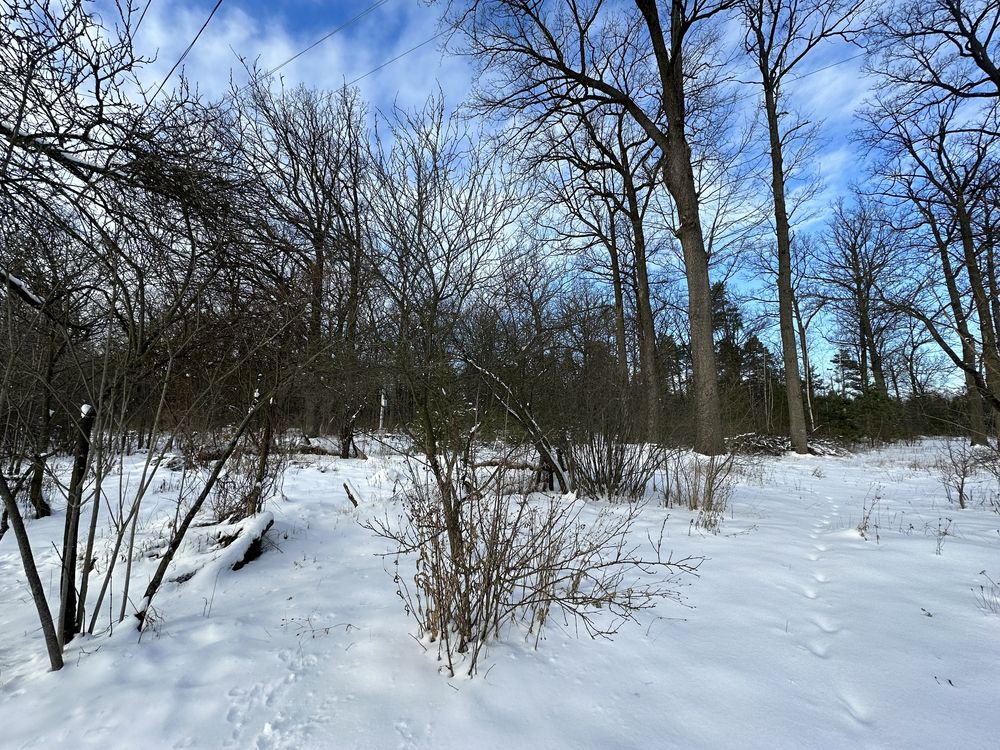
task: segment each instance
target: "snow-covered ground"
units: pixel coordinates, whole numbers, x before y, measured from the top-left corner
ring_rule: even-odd
[[[216,559],[184,584],[168,583],[154,601],[155,623],[140,641],[132,623],[71,643],[63,671],[50,674],[12,533],[0,540],[0,748],[110,748],[990,748],[1000,746],[1000,617],[976,603],[983,571],[1000,580],[1000,515],[987,505],[961,510],[948,503],[934,463],[943,445],[931,441],[848,457],[767,458],[743,475],[720,535],[692,531],[687,511],[647,506],[635,533],[656,529],[667,515],[668,546],[681,555],[705,555],[699,578],[689,577],[682,588],[687,607],[666,601],[610,641],[593,640],[564,629],[551,628],[537,650],[520,639],[491,646],[475,679],[445,677],[433,653],[416,641],[382,557],[386,545],[357,523],[374,514],[394,513],[395,458],[381,456],[365,461],[309,456],[289,468],[282,500],[271,502],[273,548],[236,573]],[[52,602],[58,582],[53,541],[61,538],[62,514],[28,525]],[[171,483],[165,480],[147,506],[149,540],[169,505]],[[193,541],[170,576],[222,553]],[[140,595],[156,561],[147,556],[137,560],[135,594]],[[355,511],[342,487],[347,480],[364,496]],[[865,541],[855,529],[871,504]]]

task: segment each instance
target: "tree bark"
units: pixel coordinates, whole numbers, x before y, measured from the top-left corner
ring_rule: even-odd
[[[10,525],[14,532],[20,553],[25,574],[39,618],[44,637],[52,671],[60,670],[63,666],[62,650],[48,603],[45,597],[44,588],[36,567],[29,539],[18,506],[5,477],[0,474],[0,494]]]
[[[800,454],[808,454],[808,447],[801,381],[798,364],[793,319],[793,298],[790,238],[790,223],[786,206],[784,169],[775,81],[769,74],[767,60],[763,54],[764,46],[762,38],[759,42],[761,51],[760,63],[768,128],[772,174],[772,192],[774,205],[778,268],[777,281],[778,291],[779,325],[786,385],[785,389],[789,424],[789,435],[793,449]]]
[[[76,569],[79,524],[83,487],[89,463],[91,436],[97,414],[95,407],[87,405],[82,409],[78,428],[79,432],[67,500],[66,519],[64,533],[60,590],[59,639],[60,645],[66,645],[76,633],[77,609]]]
[[[647,439],[653,442],[659,442],[663,436],[662,412],[660,394],[661,380],[656,345],[656,332],[650,297],[650,288],[648,275],[645,234],[639,200],[623,148],[622,153],[624,169],[622,170],[629,215],[633,233],[638,317],[642,375],[647,407]]]
[[[712,323],[709,265],[701,224],[698,195],[693,170],[691,149],[686,137],[685,76],[683,65],[683,42],[687,30],[682,0],[672,0],[670,6],[671,18],[668,50],[656,0],[634,0],[647,26],[659,74],[662,93],[662,109],[668,124],[663,152],[663,182],[674,200],[678,222],[675,233],[681,245],[688,289],[688,309],[691,342],[694,419],[696,433],[694,447],[697,452],[707,455],[725,454]]]
[[[46,465],[44,455],[48,451],[51,434],[51,417],[53,378],[56,358],[55,341],[55,329],[49,325],[49,331],[46,355],[46,364],[44,380],[41,384],[41,402],[38,433],[35,440],[35,454],[32,459],[32,471],[29,486],[29,499],[35,510],[36,518],[51,516],[52,510],[43,493],[43,484]]]
[[[798,331],[802,360],[802,370],[804,374],[804,391],[806,411],[809,431],[814,431],[816,427],[812,404],[812,383],[811,370],[808,350],[806,326],[797,302],[793,294],[793,310]]]
[[[875,340],[874,332],[869,319],[869,328],[868,339],[870,359],[872,376],[876,391],[882,398],[888,398],[888,387],[884,369],[882,354]]]
[[[614,232],[612,230],[608,247],[612,278],[612,283],[614,298],[615,330],[615,337],[620,379],[622,387],[628,386],[629,380],[628,356],[627,351],[623,285],[619,254]]]
[[[955,208],[966,266],[966,270],[972,291],[981,334],[982,354],[986,372],[985,380],[988,388],[996,396],[1000,396],[1000,356],[998,352],[994,324],[992,318],[990,304],[978,262],[970,217],[967,210],[962,196],[957,194]]]

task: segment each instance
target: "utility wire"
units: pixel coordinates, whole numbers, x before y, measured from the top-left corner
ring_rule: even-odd
[[[147,0],[147,1],[132,32],[133,35],[138,32],[147,13],[151,4],[152,0]]]
[[[347,85],[353,85],[408,55],[445,35],[450,30],[444,29],[405,51],[363,74],[349,81]],[[794,80],[800,80],[827,70],[847,63],[865,55],[864,51],[852,56],[837,61],[794,77]],[[751,92],[735,98],[736,102],[757,96]],[[301,52],[294,57],[297,57],[302,54]]]
[[[224,0],[217,0],[211,11],[206,19],[199,29],[195,36],[162,80],[153,95],[148,101],[145,109],[143,115],[147,113],[153,102],[176,70],[185,60],[193,48],[221,5]]]
[[[333,36],[385,4],[389,0],[379,0],[363,10],[345,22],[305,48],[283,62],[265,74],[264,78],[269,77],[284,67],[300,57],[323,43]]]
[[[832,68],[854,60],[864,56],[866,53],[863,51],[854,55],[807,72],[797,76],[793,76],[793,80],[800,80]]]
[[[340,25],[296,53],[262,75],[256,80],[265,80],[304,55],[318,47],[337,34],[387,3],[390,0],[378,0]],[[194,37],[157,87],[154,93],[147,103],[140,118],[146,114],[172,75],[188,56],[220,7],[224,0],[218,0]],[[444,29],[348,82],[347,85],[352,86],[445,35],[449,29]],[[807,72],[792,80],[800,80],[862,57],[865,53],[861,52],[854,55]],[[152,0],[148,0],[139,19],[140,25]],[[755,95],[748,93],[735,98],[735,102],[751,98]],[[251,82],[237,90],[237,95],[249,87]]]
[[[379,71],[415,51],[443,36],[447,33],[448,28],[437,33],[420,43],[385,62],[352,80],[347,85],[353,85],[367,77]]]
[[[345,22],[259,77],[257,81],[264,80],[270,77],[295,60],[319,46],[333,36],[375,10],[385,4],[389,0],[378,0]],[[351,86],[368,77],[445,35],[449,29],[444,29],[374,68],[348,82],[347,86]],[[249,82],[235,92],[239,94],[251,85]]]
[[[864,56],[866,52],[861,52],[851,56],[831,63],[816,69],[808,71],[796,76],[790,76],[790,80],[795,81],[799,81],[819,73],[852,61]],[[758,94],[754,92],[748,92],[732,98],[730,101],[735,102],[743,101],[757,97]],[[754,86],[761,81],[754,81]]]
[[[353,85],[415,51],[440,38],[448,33],[449,29],[444,29],[405,51],[363,74],[349,81],[347,85]],[[862,52],[837,61],[794,77],[794,80],[800,80],[857,59],[866,53]],[[752,98],[756,94],[745,94],[735,100],[740,100]]]
[[[223,0],[217,1],[194,37],[161,81],[152,96],[148,98],[144,107],[127,135],[119,141],[105,161],[105,169],[110,171],[113,160],[122,149],[126,143],[134,137],[145,117],[149,112],[156,98],[177,69],[184,61],[190,53],[222,4]],[[152,0],[148,1],[140,18],[139,24],[144,17]]]

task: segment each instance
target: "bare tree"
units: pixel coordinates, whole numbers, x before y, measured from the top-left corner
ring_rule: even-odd
[[[452,21],[467,41],[468,49],[490,73],[479,94],[486,110],[520,111],[522,119],[538,121],[567,104],[576,103],[591,107],[622,107],[659,149],[662,181],[672,197],[677,217],[675,232],[682,248],[688,288],[697,450],[711,455],[724,452],[711,322],[708,262],[688,128],[688,93],[698,66],[687,55],[698,33],[734,4],[728,0],[707,3],[676,0],[661,5],[653,0],[636,0],[635,9],[596,2],[583,4],[567,2],[543,6],[523,0],[485,0],[453,6]]]
[[[834,310],[842,334],[850,340],[859,359],[861,388],[864,393],[874,386],[874,393],[883,399],[889,398],[883,362],[887,332],[891,330],[897,316],[883,303],[881,295],[890,289],[896,277],[898,257],[891,224],[873,200],[858,194],[854,207],[841,200],[835,204],[830,227],[830,235],[818,259],[817,277],[825,282],[830,306]]]
[[[369,170],[365,126],[366,110],[355,89],[344,87],[335,91],[269,89],[268,79],[251,70],[252,82],[235,95],[245,166],[258,189],[263,220],[253,225],[264,252],[284,256],[304,287],[303,296],[309,305],[304,334],[304,355],[312,361],[310,381],[306,386],[305,425],[311,433],[320,433],[329,421],[336,421],[345,458],[351,450],[355,418],[367,399],[359,368],[359,329],[362,306],[371,278],[368,261],[366,185]],[[290,271],[275,269],[274,275],[287,278]],[[337,403],[331,415],[330,402]]]
[[[619,230],[622,222],[616,180],[606,170],[592,169],[593,161],[585,156],[578,160],[588,168],[578,171],[576,167],[579,144],[573,143],[571,153],[573,157],[559,160],[542,168],[539,183],[541,188],[538,226],[542,227],[558,250],[572,253],[577,265],[584,274],[610,283],[613,297],[615,347],[619,380],[623,387],[630,382],[630,351],[627,318],[634,303],[629,299],[631,268],[624,238]]]
[[[463,498],[457,478],[469,415],[463,402],[456,337],[457,327],[477,294],[485,294],[514,218],[515,195],[505,165],[486,152],[475,137],[446,114],[443,97],[437,96],[415,113],[397,109],[371,149],[375,177],[370,198],[375,265],[384,302],[383,355],[387,373],[396,383],[409,408],[407,424],[440,493],[440,501],[452,559],[463,560],[465,544],[461,522]],[[472,637],[465,622],[461,637]]]
[[[132,54],[131,34],[137,21],[132,4],[121,4],[106,26],[82,1],[5,4],[0,12],[0,211],[0,271],[13,351],[28,351],[41,339],[44,356],[18,361],[41,394],[32,408],[50,410],[67,423],[63,444],[97,430],[97,457],[81,441],[68,487],[56,645],[61,646],[82,628],[93,545],[102,495],[100,485],[110,452],[125,452],[128,430],[143,426],[150,398],[169,390],[173,360],[190,365],[199,321],[212,317],[223,290],[237,300],[247,289],[224,285],[242,274],[223,272],[238,265],[248,219],[224,109],[200,103],[184,85],[158,102],[141,100],[136,73],[143,63]],[[42,418],[36,431],[20,416],[14,438],[3,442],[3,462],[17,465],[30,454],[33,485],[48,472],[50,425]],[[30,585],[48,642],[50,613],[40,588]],[[34,564],[17,519],[12,519],[29,579]],[[184,412],[183,394],[174,391],[173,415]],[[97,462],[96,484],[91,495],[84,488]],[[123,533],[137,517],[137,503],[130,519],[120,518]],[[86,535],[86,554],[81,560],[77,546]],[[91,502],[90,524],[83,523],[86,502]],[[15,492],[5,484],[5,509]],[[151,437],[158,420],[147,426]]]
[[[876,10],[876,23],[872,24],[871,51],[875,53],[870,67],[895,89],[905,89],[939,103],[955,98],[976,99],[1000,97],[1000,7],[992,0],[903,0],[888,4]]]
[[[561,164],[567,172],[556,172],[548,181],[556,200],[582,228],[590,243],[599,242],[608,255],[615,301],[619,364],[627,372],[625,332],[625,288],[634,287],[640,371],[647,417],[647,436],[658,441],[662,435],[660,368],[656,348],[656,328],[651,301],[650,256],[653,246],[648,215],[656,211],[656,169],[652,159],[654,147],[647,135],[639,129],[622,109],[591,111],[578,107],[564,112],[558,132],[547,131],[536,160]],[[628,383],[628,377],[622,376],[622,388]]]
[[[931,253],[937,271],[915,280],[910,296],[892,300],[898,309],[918,318],[945,352],[964,373],[968,397],[970,429],[975,443],[985,441],[985,426],[980,399],[985,398],[995,405],[1000,388],[1000,363],[995,298],[991,279],[995,276],[994,189],[998,167],[994,154],[998,144],[1000,107],[996,98],[968,99],[957,95],[943,100],[937,91],[928,93],[914,84],[909,89],[889,89],[875,97],[865,115],[865,140],[879,156],[875,169],[882,181],[880,192],[902,212],[901,226],[907,230],[915,252]],[[979,360],[985,366],[985,377],[980,373]]]
[[[790,119],[784,100],[783,84],[811,53],[825,41],[848,35],[851,21],[863,4],[858,0],[824,2],[820,0],[744,0],[741,8],[747,28],[744,45],[759,73],[767,128],[771,166],[771,189],[774,205],[774,224],[776,240],[779,322],[785,377],[790,437],[794,450],[799,453],[808,453],[805,414],[795,338],[791,246],[791,219],[786,198],[786,152],[805,123]]]

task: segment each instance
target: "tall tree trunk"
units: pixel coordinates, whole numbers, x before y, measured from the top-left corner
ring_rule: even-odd
[[[982,352],[986,373],[986,385],[994,396],[1000,396],[1000,355],[997,348],[997,342],[990,304],[979,266],[972,229],[971,220],[961,195],[956,198],[956,211],[966,267],[980,328]]]
[[[983,399],[974,377],[966,370],[965,374],[966,396],[969,422],[970,440],[972,445],[989,445],[986,428]],[[963,359],[967,356],[965,342],[963,342]],[[971,351],[972,362],[974,363],[975,353]]]
[[[856,288],[857,298],[859,302],[858,309],[858,348],[861,385],[862,391],[866,393],[870,390],[872,380],[869,362],[869,356],[871,349],[871,326],[867,301],[867,289],[859,277]]]
[[[78,535],[83,487],[89,462],[91,435],[97,415],[96,409],[86,404],[81,411],[78,428],[79,432],[68,493],[63,545],[60,590],[59,639],[63,646],[72,639],[76,632],[77,612],[76,569]]]
[[[36,567],[29,539],[18,506],[5,477],[0,474],[0,496],[18,545],[25,574],[40,621],[52,670],[57,671],[63,667],[62,649],[45,595],[44,588]]]
[[[869,331],[868,340],[871,368],[873,380],[877,394],[883,398],[888,398],[888,391],[887,380],[885,375],[882,356],[876,343],[869,322]]]
[[[611,267],[613,292],[614,296],[615,332],[616,347],[619,369],[619,376],[623,387],[627,385],[629,381],[628,359],[627,350],[623,284],[619,253],[613,230],[610,235],[611,241],[608,248]]]
[[[53,327],[49,326],[46,354],[46,363],[44,380],[40,384],[41,403],[39,417],[38,431],[35,441],[35,454],[32,459],[31,479],[29,485],[29,499],[35,511],[36,518],[51,516],[52,510],[43,493],[43,484],[46,465],[44,455],[48,451],[51,435],[51,417],[53,381],[56,357],[55,332]]]
[[[269,404],[262,410],[263,423],[258,451],[257,463],[255,471],[253,488],[247,499],[245,512],[248,516],[257,514],[263,510],[264,499],[263,494],[263,487],[267,474],[269,460],[272,454],[274,411],[273,404]]]
[[[805,385],[804,389],[806,412],[808,419],[808,427],[810,432],[816,429],[812,405],[812,385],[811,370],[808,349],[806,327],[797,302],[793,294],[793,310],[797,326],[802,359],[802,370],[804,374]]]
[[[637,302],[642,375],[647,407],[647,439],[658,442],[663,438],[662,412],[660,394],[661,381],[656,346],[656,333],[650,298],[645,237],[642,213],[635,187],[623,148],[623,174],[629,217],[633,233]]]
[[[767,59],[763,55],[764,46],[761,42],[762,55],[760,62],[769,135],[772,176],[772,191],[774,204],[778,270],[777,281],[778,291],[779,325],[785,374],[785,387],[789,424],[789,436],[794,450],[800,454],[808,453],[808,445],[801,383],[793,322],[793,295],[791,265],[790,224],[786,206],[782,146],[776,97],[776,85],[769,73]]]
[[[323,327],[323,307],[326,266],[326,260],[324,248],[325,237],[317,236],[313,238],[314,255],[309,271],[309,308],[308,331],[309,383],[305,406],[306,410],[306,424],[310,425],[310,432],[315,435],[319,435],[323,429],[322,393],[323,389],[323,381],[319,353],[322,349]]]
[[[694,394],[695,450],[702,454],[717,455],[725,452],[713,335],[708,257],[705,247],[690,148],[685,131],[686,121],[684,85],[683,44],[686,31],[683,0],[671,0],[670,46],[668,50],[656,0],[635,0],[649,31],[660,79],[662,94],[661,106],[668,125],[663,152],[663,180],[675,203],[678,221],[676,233],[682,249],[688,290],[688,311],[690,326],[693,388]]]
[[[970,435],[970,440],[973,445],[984,445],[988,443],[985,423],[983,399],[973,373],[977,367],[976,347],[968,326],[968,321],[962,297],[958,289],[955,272],[951,262],[948,243],[942,234],[933,212],[918,203],[919,208],[934,236],[950,306],[961,345],[961,357],[965,365],[964,372]]]
[[[716,360],[714,346],[711,309],[711,300],[708,261],[704,248],[692,175],[687,174],[690,190],[684,190],[684,209],[679,205],[680,225],[678,234],[682,247],[688,287],[688,311],[690,327],[692,372],[696,434],[695,450],[706,455],[717,455],[725,452],[722,430]]]
[[[986,261],[986,274],[994,326],[994,334],[1000,342],[1000,285],[998,279],[995,256],[995,249],[992,236],[989,236],[982,251]]]

